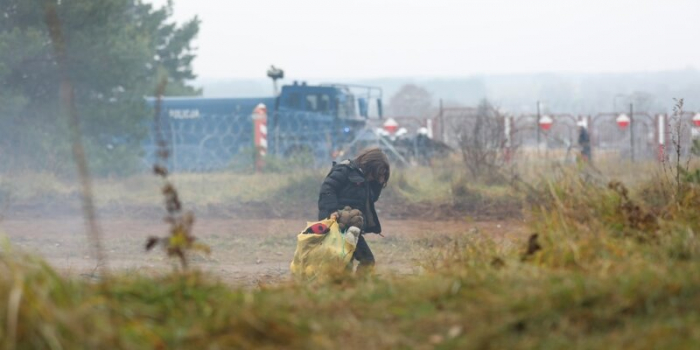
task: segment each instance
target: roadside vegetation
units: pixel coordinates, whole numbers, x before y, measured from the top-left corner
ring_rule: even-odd
[[[6,348],[205,348],[434,348],[519,348],[576,346],[583,348],[693,348],[700,345],[700,336],[694,331],[700,324],[696,310],[700,305],[700,245],[697,237],[700,185],[689,171],[682,179],[680,188],[661,173],[633,186],[596,176],[574,166],[558,166],[547,179],[511,191],[522,197],[523,215],[532,234],[519,241],[497,244],[490,237],[468,234],[434,242],[433,248],[425,250],[419,262],[421,274],[410,276],[378,276],[364,280],[340,276],[326,283],[306,284],[293,282],[249,288],[230,286],[195,270],[155,278],[115,273],[90,281],[63,278],[38,258],[24,255],[5,244],[0,259],[0,338]],[[458,179],[443,180],[430,191],[424,189],[428,169],[398,173],[388,196],[401,195],[417,202],[451,200]],[[483,187],[479,194],[505,192],[497,187]],[[282,186],[269,190],[270,195],[288,187]],[[300,178],[288,177],[289,185]],[[185,192],[186,181],[179,185]]]

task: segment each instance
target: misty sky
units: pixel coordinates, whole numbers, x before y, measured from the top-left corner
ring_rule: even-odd
[[[282,67],[290,79],[401,77],[460,77],[478,74],[495,74],[549,72],[618,72],[667,70],[700,67],[700,0],[468,0],[456,1],[438,0],[420,1],[398,0],[257,0],[253,1],[207,0],[174,0],[175,19],[179,21],[198,15],[203,22],[197,42],[198,56],[194,64],[196,73],[204,79],[263,78],[270,63]],[[166,0],[145,0],[162,5]]]

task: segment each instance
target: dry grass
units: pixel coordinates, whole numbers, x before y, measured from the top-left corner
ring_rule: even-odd
[[[234,173],[178,174],[171,175],[171,181],[178,189],[184,205],[200,214],[241,212],[252,216],[271,215],[279,217],[315,216],[317,194],[327,170],[305,170],[291,173],[274,173],[256,174]],[[464,170],[458,164],[448,163],[442,167],[419,167],[404,169],[394,169],[389,186],[382,194],[380,204],[385,206],[388,216],[420,215],[425,218],[438,216],[423,211],[428,208],[441,206],[445,214],[439,217],[444,218],[454,215],[480,215],[478,208],[487,208],[489,212],[496,211],[500,204],[506,204],[509,212],[520,205],[518,196],[510,191],[507,183],[489,184],[460,175]],[[48,173],[36,174],[3,175],[0,179],[0,201],[12,207],[33,207],[54,212],[60,212],[59,208],[74,206],[80,190],[68,180],[58,178]],[[94,180],[95,192],[95,202],[102,212],[156,212],[161,210],[162,196],[155,190],[159,185],[158,179],[146,174],[122,178],[99,178]]]
[[[275,193],[295,182],[307,178],[314,182],[323,175],[302,173],[297,175],[269,174],[264,175],[225,173],[210,173],[206,174],[177,174],[172,176],[172,181],[180,191],[188,206],[201,208],[235,202],[240,203],[271,200]],[[70,180],[61,179],[49,173],[4,175],[0,179],[5,196],[0,199],[9,201],[11,205],[58,202],[69,202],[78,197],[79,189]],[[156,208],[161,207],[162,195],[156,190],[159,186],[159,180],[151,175],[142,174],[124,178],[109,178],[95,179],[95,201],[100,208],[119,206],[151,207]]]
[[[594,182],[575,169],[563,169],[555,178],[531,189],[532,210],[527,217],[531,229],[539,234],[535,241],[538,248],[526,253],[525,242],[498,243],[475,233],[454,239],[437,236],[406,249],[414,249],[424,257],[420,260],[423,274],[408,277],[340,278],[330,283],[261,285],[255,290],[232,288],[198,273],[176,274],[154,279],[138,276],[117,276],[94,283],[62,279],[39,260],[13,252],[7,246],[0,255],[0,311],[0,338],[5,348],[252,348],[452,348],[456,349],[479,348],[693,348],[700,346],[700,335],[695,331],[700,325],[700,243],[697,238],[700,192],[696,184],[689,183],[680,201],[661,203],[646,200],[640,188]]]

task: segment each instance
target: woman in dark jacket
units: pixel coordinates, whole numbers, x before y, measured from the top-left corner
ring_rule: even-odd
[[[319,212],[319,220],[326,219],[332,214],[347,206],[362,211],[365,226],[361,228],[363,233],[381,233],[381,226],[374,205],[388,181],[390,176],[390,167],[386,155],[378,148],[371,148],[364,151],[353,160],[347,160],[334,164],[331,170],[322,183],[318,202]],[[358,272],[372,268],[375,262],[374,257],[364,237],[360,235],[353,258],[359,261]]]

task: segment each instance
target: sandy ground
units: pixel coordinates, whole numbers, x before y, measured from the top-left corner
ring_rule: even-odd
[[[275,220],[203,219],[195,223],[194,232],[201,242],[211,245],[212,255],[197,255],[192,258],[192,265],[231,283],[253,286],[259,283],[272,283],[290,278],[289,265],[296,246],[296,234],[304,228],[304,222],[280,219]],[[382,220],[384,237],[372,234],[365,235],[377,261],[377,274],[413,274],[419,271],[418,262],[432,249],[463,235],[475,235],[490,237],[503,244],[519,244],[525,239],[527,232],[521,221],[432,221]],[[29,217],[25,218],[7,218],[0,223],[0,236],[7,236],[13,248],[41,255],[64,275],[89,279],[96,266],[95,258],[90,256],[82,218],[66,218]],[[168,228],[165,223],[145,219],[111,218],[100,220],[109,269],[115,272],[136,272],[157,275],[171,270],[176,260],[166,258],[163,251],[145,252],[144,246],[147,236],[166,236]]]

